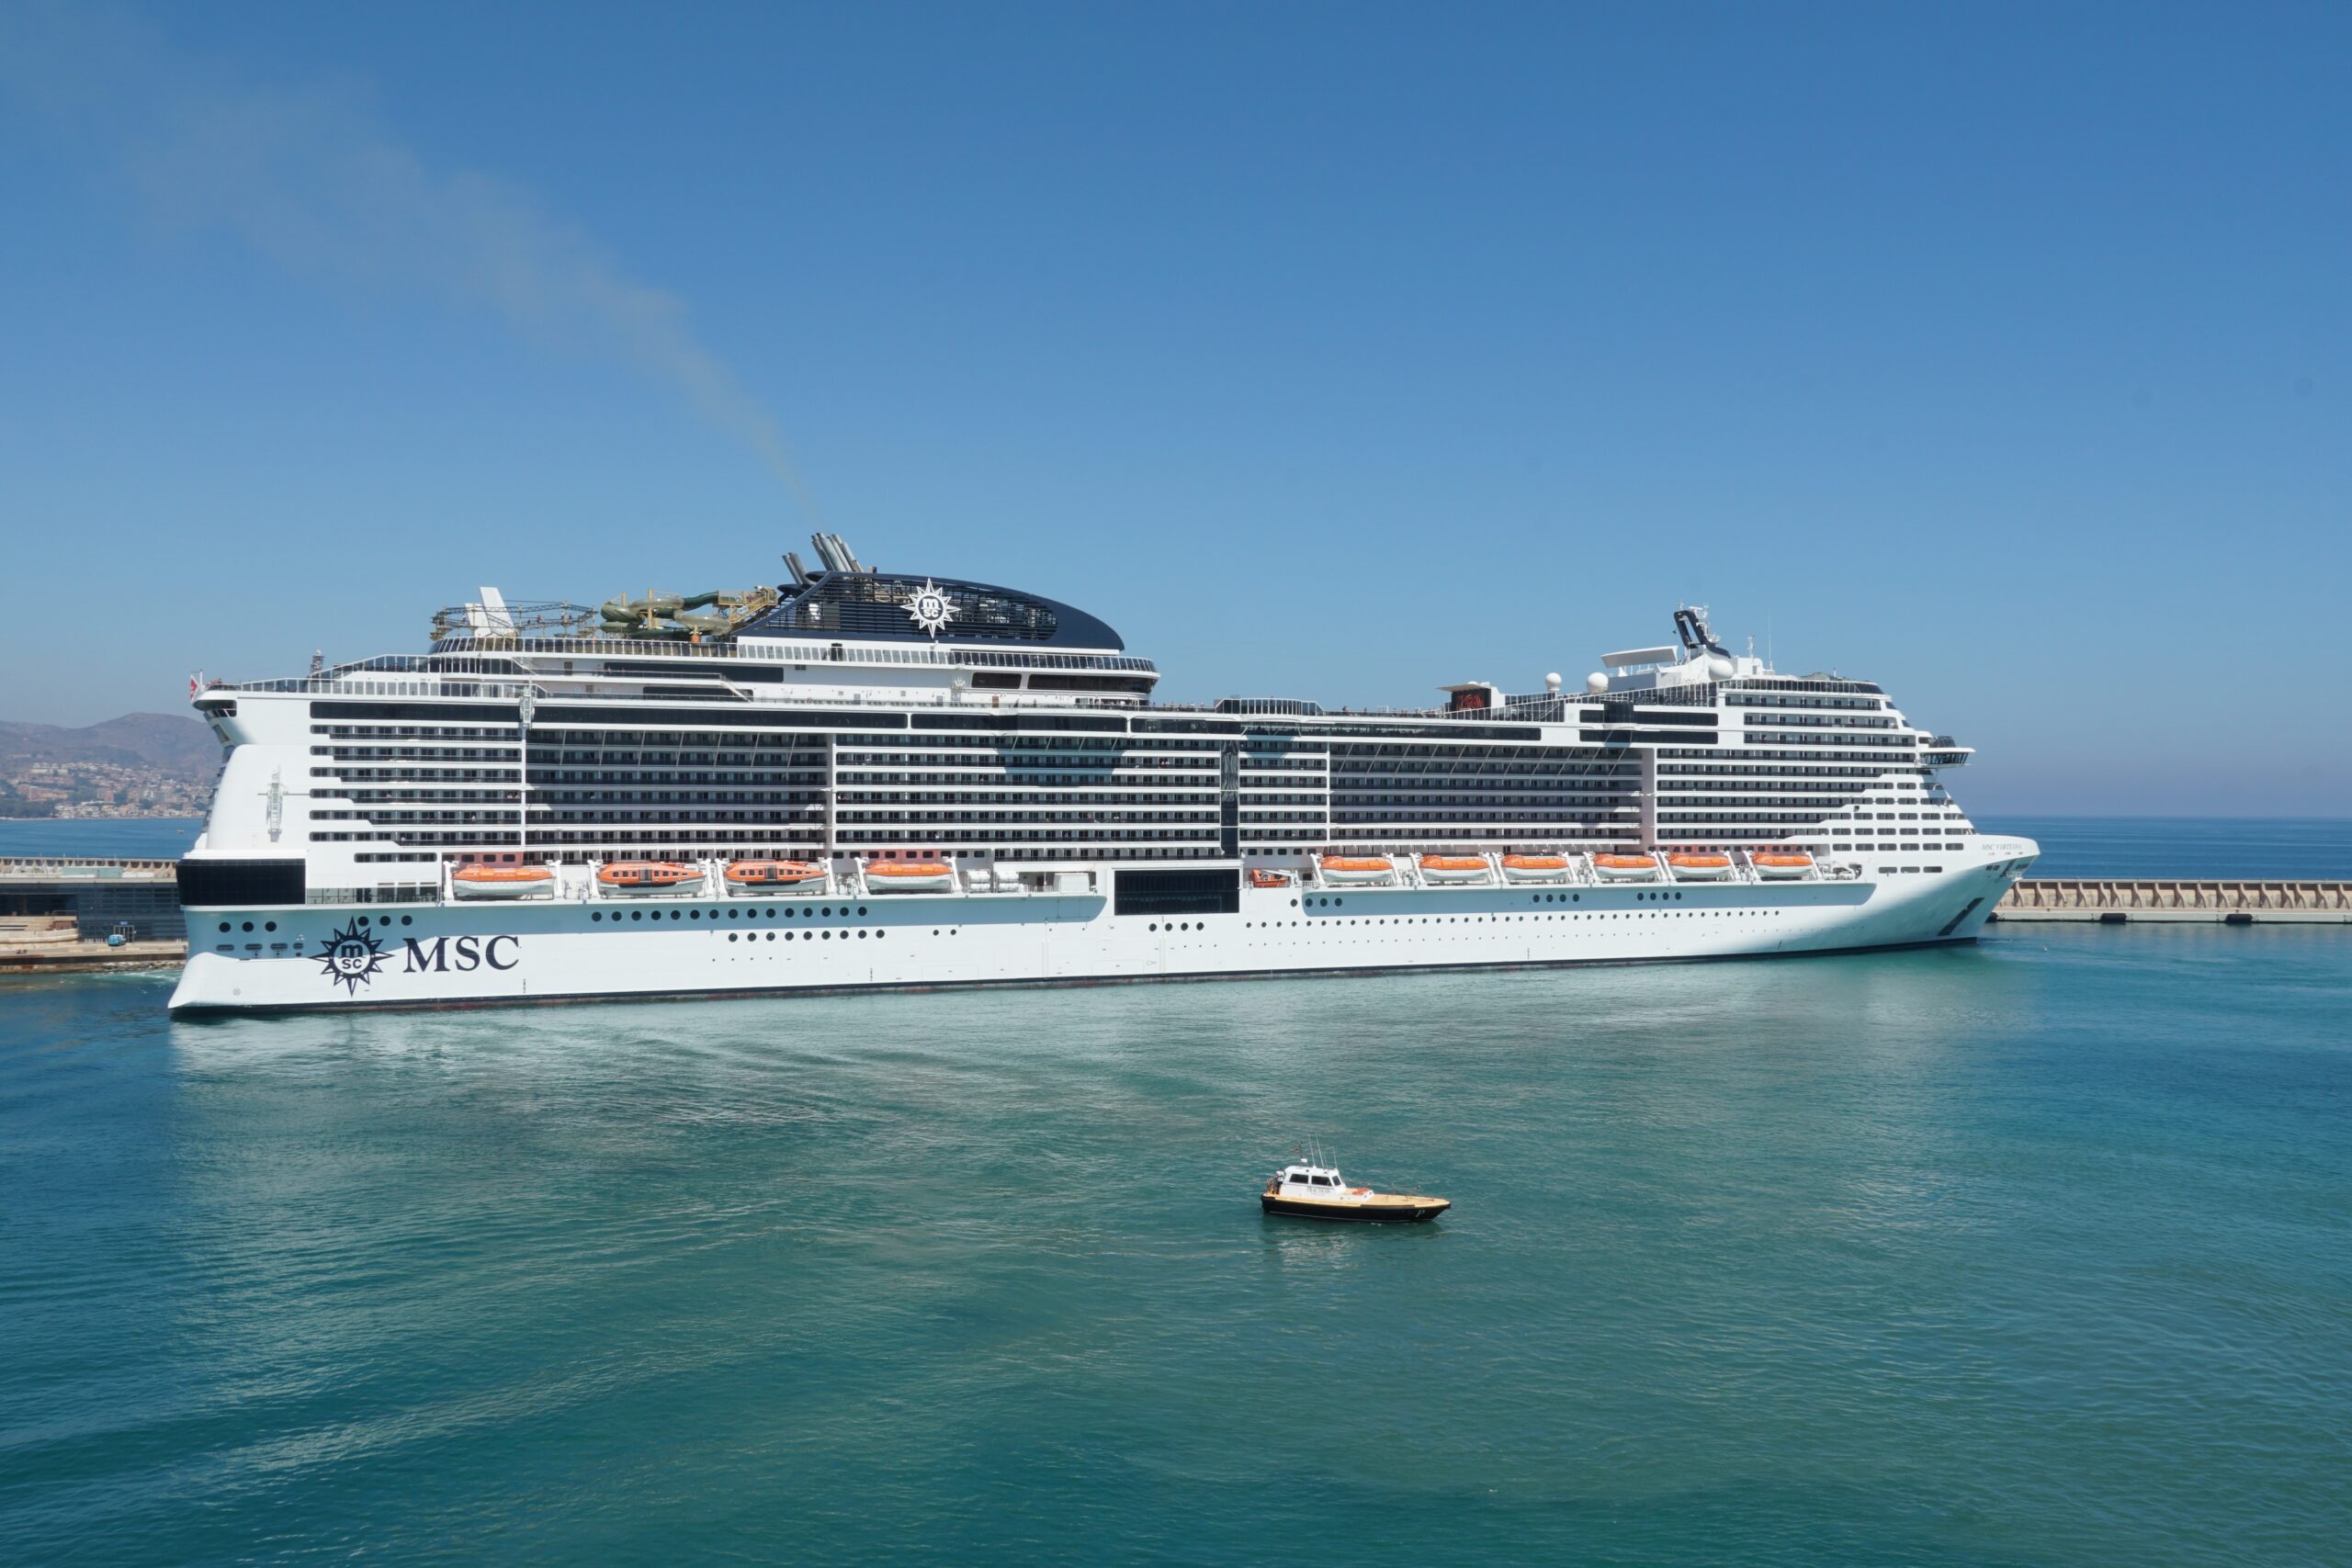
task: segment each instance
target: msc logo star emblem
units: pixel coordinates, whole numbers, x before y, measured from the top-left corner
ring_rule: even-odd
[[[914,592],[908,604],[910,616],[916,627],[935,638],[944,630],[955,613],[945,594],[929,579]]]
[[[356,919],[347,928],[333,932],[320,959],[330,983],[344,983],[348,994],[355,994],[361,983],[369,983],[384,962],[381,948],[373,932],[361,927]]]

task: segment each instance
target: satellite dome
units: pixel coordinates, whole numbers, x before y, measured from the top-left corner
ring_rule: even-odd
[[[1593,694],[1601,694],[1609,689],[1610,678],[1605,672],[1595,671],[1587,677],[1586,685],[1588,692]]]
[[[1557,671],[1545,673],[1544,682],[1547,693],[1556,694],[1562,690],[1563,678]]]
[[[1707,660],[1707,672],[1716,680],[1730,679],[1736,672],[1736,666],[1730,659],[1717,655]]]

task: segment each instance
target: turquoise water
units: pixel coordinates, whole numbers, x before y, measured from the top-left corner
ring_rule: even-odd
[[[2352,1517],[2352,940],[2340,930],[2014,927],[1969,950],[1577,972],[165,1023],[163,979],[93,976],[0,987],[0,1555],[15,1562],[219,1562],[360,1556],[396,1562],[1455,1562],[2286,1563],[2344,1560]],[[1255,1189],[1301,1136],[1334,1145],[1351,1176],[1454,1198],[1437,1225],[1366,1231],[1261,1218]]]
[[[0,819],[0,856],[87,857],[113,859],[175,859],[188,851],[203,824],[196,818],[116,818],[112,819]]]

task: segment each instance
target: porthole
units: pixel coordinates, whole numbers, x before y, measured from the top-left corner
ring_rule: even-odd
[[[265,922],[264,929],[267,931],[275,931],[277,926],[274,920]]]
[[[830,907],[826,907],[821,909],[820,913],[827,917],[831,917],[834,910]]]
[[[672,909],[669,913],[669,919],[674,922],[682,918],[681,912],[675,909]]]
[[[603,915],[601,911],[592,911],[592,922],[599,922],[603,919]]]
[[[250,932],[254,931],[254,927],[253,922],[249,920],[242,923],[242,930],[245,932]],[[359,917],[357,923],[365,925],[366,921],[366,917]]]
[[[857,935],[861,940],[867,936],[868,932],[866,929],[861,928],[857,931]]]
[[[821,933],[822,937],[826,940],[830,940],[832,934],[829,929]]]
[[[639,921],[643,919],[643,911],[631,911],[630,918],[633,921]]]
[[[219,931],[224,933],[229,932],[232,929],[231,922],[223,921],[219,923]]]
[[[729,934],[729,941],[732,943],[739,940],[739,933],[731,931]]]
[[[730,908],[727,912],[729,919],[734,919],[740,918],[740,911]]]
[[[698,909],[689,911],[689,919],[699,920],[702,916],[702,911]]]
[[[876,940],[880,940],[888,934],[887,929],[876,929],[874,934]]]
[[[401,919],[401,923],[404,926],[412,925],[413,921],[412,917],[403,915]]]
[[[866,916],[868,912],[867,907],[861,906],[857,908],[856,914],[862,918]]]

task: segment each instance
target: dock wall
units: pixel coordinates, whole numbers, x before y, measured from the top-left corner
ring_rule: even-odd
[[[2105,879],[2027,879],[2016,884],[1995,909],[1992,919],[2002,921],[2079,921],[2120,924],[2139,922],[2274,923],[2352,924],[2352,882]]]
[[[184,942],[187,931],[178,896],[175,862],[166,860],[103,860],[11,857],[0,859],[0,919],[21,920],[50,917],[71,917],[82,940],[101,942],[120,924],[131,927],[131,941]]]

